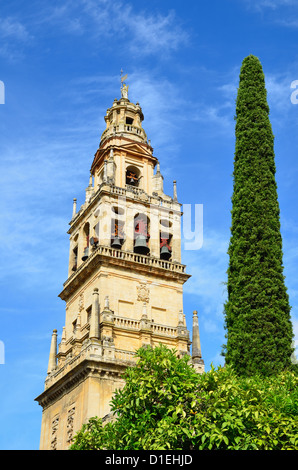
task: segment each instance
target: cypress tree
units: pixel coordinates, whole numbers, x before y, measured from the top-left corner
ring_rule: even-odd
[[[239,375],[252,375],[256,373],[267,375],[276,373],[290,366],[291,362],[293,333],[288,295],[284,280],[282,256],[282,239],[280,231],[279,207],[275,174],[274,138],[269,118],[269,109],[262,65],[257,57],[250,55],[244,59],[241,67],[236,107],[236,125],[235,129],[236,139],[234,160],[231,237],[228,251],[229,259],[227,288],[228,298],[225,304],[225,327],[227,331],[224,355],[227,364],[231,364]]]

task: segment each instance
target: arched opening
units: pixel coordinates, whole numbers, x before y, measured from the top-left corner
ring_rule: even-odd
[[[161,219],[160,222],[161,227],[160,228],[160,258],[165,260],[169,260],[171,257],[172,253],[171,242],[172,236],[170,232],[170,228],[173,224],[168,220],[170,219]]]
[[[83,230],[84,244],[84,250],[82,258],[82,261],[88,260],[87,259],[89,255],[89,245],[90,231],[90,227],[89,223],[86,223],[84,226]]]
[[[78,246],[75,246],[72,251],[72,259],[71,263],[72,267],[72,271],[76,271],[77,267],[77,260],[78,250]]]
[[[111,247],[117,249],[121,249],[122,245],[123,244],[125,239],[124,226],[124,221],[122,221],[118,219],[112,219],[111,224]]]
[[[126,170],[126,184],[131,186],[138,187],[141,176],[140,171],[137,167],[133,166],[128,166]]]
[[[167,235],[166,237],[163,233],[160,233],[160,258],[165,260],[169,260],[170,259],[172,255],[171,240],[171,235]]]
[[[149,219],[146,214],[141,214],[136,215],[134,219],[134,252],[136,253],[148,255],[150,251],[149,245],[150,233],[150,223]]]

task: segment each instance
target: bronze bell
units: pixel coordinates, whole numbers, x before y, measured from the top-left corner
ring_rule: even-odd
[[[164,245],[161,247],[160,254],[160,258],[165,260],[169,260],[171,256],[171,252],[168,247],[169,246]]]
[[[116,238],[112,240],[111,247],[117,249],[121,249],[122,243],[121,245],[121,241],[117,236]]]
[[[138,235],[135,242],[134,248],[134,252],[141,254],[148,254],[150,250],[149,249],[147,245],[146,238],[144,235]]]
[[[91,237],[90,239],[90,243],[93,247],[93,245],[96,246],[97,246],[99,240],[97,240],[99,239],[95,237]]]
[[[84,253],[82,257],[82,261],[86,261],[88,257],[89,253],[89,249],[88,247],[84,249]]]

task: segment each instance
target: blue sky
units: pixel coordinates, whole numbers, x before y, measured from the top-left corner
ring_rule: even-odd
[[[161,165],[166,193],[172,195],[173,180],[177,180],[178,199],[185,204],[204,204],[203,247],[195,251],[183,250],[183,261],[192,277],[184,287],[184,309],[190,330],[193,309],[198,309],[203,356],[206,366],[222,364],[221,347],[224,342],[223,315],[230,223],[234,145],[234,115],[239,73],[242,61],[249,53],[258,56],[264,68],[274,136],[286,282],[289,292],[296,343],[298,338],[298,201],[297,182],[298,106],[291,102],[291,82],[298,79],[298,54],[297,50],[298,10],[297,0],[240,0],[186,1],[100,0],[43,1],[0,0],[0,80],[5,84],[5,104],[0,104],[1,269],[1,322],[0,337],[5,349],[5,363],[0,365],[0,449],[38,449],[42,408],[33,400],[44,388],[52,329],[57,328],[60,340],[65,318],[64,302],[57,297],[67,276],[68,254],[68,225],[72,211],[72,198],[77,197],[79,205],[83,203],[92,160],[105,126],[104,114],[115,98],[120,98],[120,69],[128,74],[129,99],[141,104],[145,117],[143,125]]]

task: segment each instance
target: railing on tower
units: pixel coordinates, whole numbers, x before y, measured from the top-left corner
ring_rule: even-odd
[[[176,273],[185,273],[185,265],[179,263],[173,262],[136,253],[119,250],[112,247],[104,246],[97,246],[92,253],[85,262],[81,264],[77,270],[70,276],[64,284],[64,287],[81,271],[89,264],[94,257],[98,255],[110,257],[130,262],[133,262],[153,267],[169,270]]]

